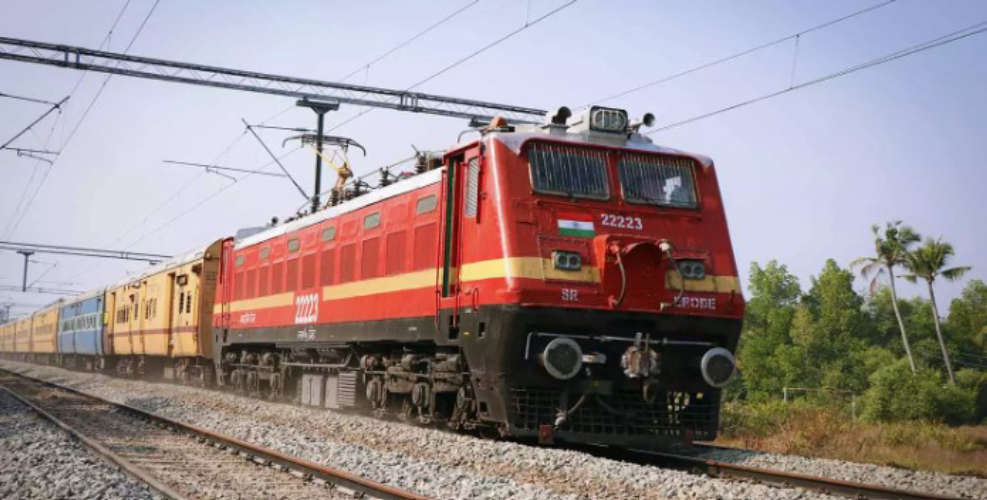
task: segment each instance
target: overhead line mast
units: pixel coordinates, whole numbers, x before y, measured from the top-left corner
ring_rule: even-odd
[[[415,92],[294,77],[145,57],[65,45],[5,37],[0,37],[0,59],[10,60],[120,75],[308,99],[329,100],[356,105],[471,119],[488,120],[500,115],[513,123],[539,123],[546,111],[541,109]]]

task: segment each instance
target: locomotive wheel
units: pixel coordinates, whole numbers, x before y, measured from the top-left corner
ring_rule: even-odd
[[[231,377],[233,385],[235,392],[241,393],[244,392],[244,374],[242,370],[238,368],[232,371]]]
[[[372,408],[377,409],[383,408],[386,397],[383,380],[379,378],[373,378],[367,383],[366,392],[366,396]]]
[[[259,378],[257,372],[253,371],[249,371],[246,375],[246,389],[248,394],[252,396],[257,396],[259,392]]]
[[[270,391],[267,399],[276,400],[280,399],[283,392],[283,385],[282,375],[279,373],[273,373],[271,376],[269,383],[270,383]]]
[[[404,397],[402,400],[402,404],[401,409],[398,415],[399,420],[403,422],[412,422],[415,418],[416,409],[409,397]]]

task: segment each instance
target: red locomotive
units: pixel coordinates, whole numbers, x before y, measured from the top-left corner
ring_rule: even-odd
[[[416,174],[301,218],[222,243],[211,336],[217,384],[273,397],[298,397],[301,403],[335,408],[364,407],[423,422],[446,421],[455,428],[494,427],[504,436],[550,441],[587,442],[639,447],[658,446],[670,440],[713,439],[717,430],[720,390],[736,372],[733,358],[745,309],[712,160],[651,144],[623,110],[594,106],[574,118],[566,107],[552,112],[543,125],[509,126],[501,119],[478,131],[479,137],[452,147],[439,159],[422,158]]]

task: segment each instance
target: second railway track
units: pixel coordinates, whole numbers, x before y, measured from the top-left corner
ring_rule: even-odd
[[[680,453],[663,452],[627,449],[617,450],[596,450],[591,453],[642,464],[685,469],[715,477],[741,479],[785,487],[798,487],[822,493],[860,499],[903,500],[962,500],[962,498],[929,492],[902,489],[780,470],[755,467],[701,457],[703,452],[723,448],[715,445],[695,444],[689,451]],[[734,448],[729,448],[738,451],[747,451]]]
[[[130,406],[112,402],[49,382],[0,369],[0,387],[136,478],[146,483],[161,496],[174,499],[195,498],[351,498],[358,496],[391,499],[420,499],[424,497],[323,466],[166,418]]]

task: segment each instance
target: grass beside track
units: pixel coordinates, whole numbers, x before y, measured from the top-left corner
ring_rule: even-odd
[[[747,404],[727,403],[724,408],[721,434],[716,444],[748,448],[771,452],[872,463],[914,469],[987,477],[987,425],[951,427],[937,422],[914,421],[890,423],[877,423],[854,420],[849,413],[834,409],[803,404],[789,404],[771,402],[762,404]]]

